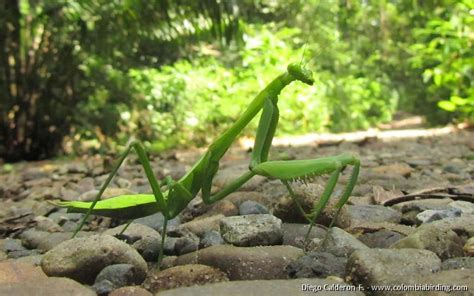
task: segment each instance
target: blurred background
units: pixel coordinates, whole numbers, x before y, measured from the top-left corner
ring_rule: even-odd
[[[279,102],[281,116],[277,136],[318,132],[340,132],[367,129],[390,121],[395,114],[408,113],[424,116],[430,125],[474,121],[474,48],[474,0],[307,0],[180,0],[2,0],[0,5],[0,158],[7,162],[44,159],[64,155],[81,155],[87,153],[113,153],[120,150],[132,136],[144,141],[150,151],[206,145],[236,120],[256,94],[292,62],[302,62],[315,73],[316,84],[312,88],[296,83],[284,90]],[[254,120],[242,135],[253,135],[258,120]]]

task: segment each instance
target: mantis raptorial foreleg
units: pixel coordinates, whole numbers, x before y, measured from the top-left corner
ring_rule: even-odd
[[[299,64],[290,64],[285,72],[276,78],[252,100],[249,106],[235,123],[211,144],[206,152],[183,177],[176,181],[168,177],[159,184],[154,175],[143,145],[136,141],[130,144],[92,202],[81,202],[77,201],[59,202],[60,206],[68,207],[70,212],[82,212],[86,214],[75,233],[81,229],[90,214],[94,214],[122,219],[133,219],[150,215],[157,212],[161,212],[165,218],[162,234],[162,243],[158,261],[161,261],[166,230],[168,220],[178,215],[200,191],[205,204],[215,203],[236,190],[255,175],[259,175],[281,180],[288,188],[290,195],[295,197],[288,182],[298,179],[305,179],[325,174],[331,173],[331,177],[319,202],[315,204],[312,213],[306,218],[312,227],[317,216],[326,205],[332,193],[343,168],[350,165],[354,166],[353,174],[341,198],[337,204],[337,214],[349,197],[356,182],[359,169],[359,160],[350,154],[342,154],[337,156],[308,160],[278,161],[267,161],[272,142],[279,119],[278,98],[282,89],[295,80],[311,85],[313,84],[312,72],[306,69]],[[219,168],[219,162],[239,134],[257,114],[262,110],[248,172],[244,174],[217,192],[211,193],[212,181]],[[132,149],[136,151],[152,189],[153,194],[146,194],[124,195],[100,201],[102,195],[123,162]],[[160,186],[167,185],[167,190],[162,192]]]

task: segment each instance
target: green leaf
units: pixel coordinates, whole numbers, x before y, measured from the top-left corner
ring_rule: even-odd
[[[445,100],[438,102],[438,107],[439,107],[444,110],[451,112],[455,111],[456,110],[456,106],[453,102]]]

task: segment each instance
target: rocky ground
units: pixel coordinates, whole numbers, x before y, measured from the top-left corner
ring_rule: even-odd
[[[326,227],[334,214],[333,207],[344,187],[338,184],[333,197],[310,234],[308,246],[303,251],[303,238],[309,227],[280,181],[256,177],[244,185],[239,191],[212,205],[204,205],[199,197],[195,198],[184,212],[170,222],[164,249],[166,256],[159,272],[156,265],[162,232],[163,216],[157,214],[136,220],[119,236],[124,222],[108,218],[92,217],[76,239],[70,239],[83,214],[68,213],[48,202],[59,198],[67,200],[91,200],[109,173],[112,157],[87,157],[73,161],[50,161],[16,165],[12,172],[0,174],[0,295],[308,295],[316,292],[320,295],[413,295],[404,289],[417,287],[420,295],[446,295],[448,288],[456,292],[448,295],[474,295],[474,131],[465,129],[435,136],[392,139],[375,135],[363,137],[354,141],[326,141],[295,147],[276,147],[271,158],[283,160],[313,158],[350,152],[360,156],[362,167],[359,180],[350,200],[343,208],[334,228]],[[136,157],[131,156],[105,193],[105,197],[131,193],[147,193],[151,191]],[[153,167],[158,177],[171,176],[176,179],[183,175],[200,155],[200,151],[182,151],[152,156]],[[235,148],[226,156],[214,181],[215,191],[248,170],[249,151]],[[294,183],[293,187],[305,210],[309,210],[322,191],[328,177],[318,177],[308,181]],[[347,167],[340,179],[341,184],[347,181],[350,171]],[[374,290],[384,286],[395,291],[380,292]]]

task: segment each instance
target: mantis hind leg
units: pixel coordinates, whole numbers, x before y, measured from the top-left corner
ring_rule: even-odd
[[[108,186],[133,148],[137,153],[138,157],[144,169],[149,182],[156,200],[160,208],[163,209],[167,209],[167,205],[162,193],[161,192],[159,184],[155,177],[143,145],[137,141],[132,141],[128,146],[125,151],[121,156],[99,191],[97,195],[93,201],[89,209],[74,232],[72,236],[74,238],[84,225],[89,216],[91,215],[93,210],[97,203],[101,198],[105,190]],[[165,213],[162,213],[166,216],[168,215],[167,210],[165,210]]]

